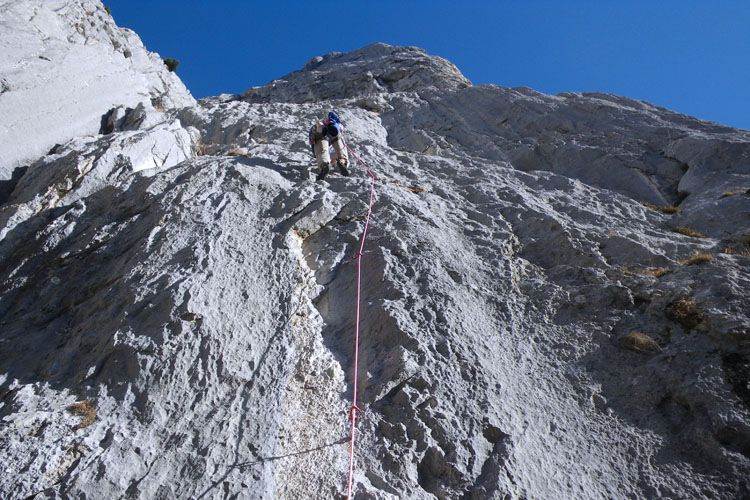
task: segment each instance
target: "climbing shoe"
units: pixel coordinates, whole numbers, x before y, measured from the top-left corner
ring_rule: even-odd
[[[316,181],[319,181],[325,179],[328,174],[330,169],[328,165],[324,165],[319,173],[316,178]]]
[[[344,163],[342,162],[340,162],[338,163],[340,171],[343,176],[349,176],[349,172]]]

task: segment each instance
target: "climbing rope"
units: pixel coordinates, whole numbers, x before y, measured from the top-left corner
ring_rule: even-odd
[[[417,193],[428,191],[422,188],[405,186],[395,181],[389,181],[377,177],[347,144],[344,143],[347,149],[365,169],[371,179],[368,208],[363,231],[360,243],[359,251],[354,255],[350,261],[356,260],[358,265],[357,272],[356,305],[355,328],[354,363],[353,391],[352,404],[349,413],[351,424],[350,455],[347,500],[351,500],[352,496],[353,471],[354,467],[355,435],[355,428],[356,420],[362,412],[357,405],[358,366],[359,326],[360,320],[361,280],[362,258],[373,203],[375,184],[376,181],[389,182],[400,188],[406,189]]]
[[[363,232],[361,239],[359,250],[354,257],[358,262],[357,277],[356,304],[355,331],[354,362],[353,393],[352,404],[349,414],[351,425],[350,456],[347,499],[351,500],[352,496],[352,490],[354,459],[355,437],[355,426],[357,417],[361,412],[357,405],[358,369],[358,355],[359,333],[360,313],[361,279],[362,258],[373,202],[375,182],[377,178],[365,164],[347,144],[345,144],[348,150],[365,169],[371,178],[368,209]]]
[[[368,173],[373,176],[375,181],[391,184],[402,189],[408,190],[412,192],[417,193],[429,192],[429,190],[418,186],[407,186],[400,183],[396,181],[374,176],[374,174],[368,169]],[[333,157],[333,163],[336,163],[338,160],[338,155]],[[345,144],[347,148],[352,154],[356,156],[352,150]],[[357,159],[364,167],[364,163],[358,158]],[[365,166],[366,170],[368,168]]]

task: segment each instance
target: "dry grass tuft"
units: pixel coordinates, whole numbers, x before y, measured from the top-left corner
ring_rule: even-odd
[[[669,214],[677,214],[683,212],[680,208],[672,206],[660,206],[645,202],[640,202],[640,204],[650,209],[658,211]]]
[[[200,156],[205,156],[211,154],[211,150],[213,145],[203,143],[202,141],[198,140],[193,147],[193,151],[195,155]]]
[[[644,353],[651,353],[660,352],[661,349],[657,342],[647,335],[640,332],[635,332],[635,331],[625,335],[621,339],[621,343],[623,347],[635,352]]]
[[[636,273],[642,276],[649,276],[660,277],[672,271],[668,268],[651,268],[647,268],[639,269]]]
[[[237,149],[231,149],[226,153],[228,157],[229,156],[239,156],[248,157],[249,159],[250,155],[249,154],[241,150]]]
[[[684,331],[689,331],[705,320],[705,313],[699,310],[697,305],[691,297],[687,296],[681,296],[671,303],[665,310],[667,318],[677,323],[682,327]]]
[[[719,199],[723,199],[723,198],[740,194],[750,194],[750,189],[739,189],[737,190],[727,191],[722,194],[719,198]]]
[[[712,254],[704,252],[696,252],[689,258],[682,261],[682,264],[687,265],[694,265],[707,263],[713,260],[714,256]]]
[[[83,420],[78,424],[72,428],[74,431],[88,427],[94,422],[97,416],[96,410],[89,400],[86,400],[82,402],[72,404],[68,409],[71,413],[77,416],[83,417]]]
[[[729,255],[734,255],[746,257],[750,257],[750,245],[743,248],[738,249],[734,247],[726,247],[721,253]]]
[[[734,255],[746,257],[750,257],[750,234],[742,234],[732,238],[727,246],[722,252],[722,253],[730,255]]]
[[[674,232],[684,235],[697,238],[705,238],[706,236],[701,233],[691,229],[683,227],[678,228],[674,229]]]

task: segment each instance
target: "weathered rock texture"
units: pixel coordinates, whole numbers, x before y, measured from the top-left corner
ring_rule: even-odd
[[[357,163],[349,179],[336,174],[317,184],[306,135],[311,122],[334,109],[344,118],[347,143],[384,182],[378,182],[363,267],[358,439],[355,466],[355,499],[642,499],[747,498],[750,493],[750,194],[749,133],[679,115],[642,102],[601,94],[543,95],[530,90],[470,85],[451,64],[418,50],[376,44],[348,54],[317,57],[301,70],[241,96],[223,95],[164,113],[145,108],[112,120],[112,129],[92,137],[74,137],[34,163],[18,181],[0,210],[0,491],[3,498],[238,498],[259,499],[344,498],[348,460],[348,420],[352,379],[356,254],[368,196],[369,178]],[[683,211],[672,214],[641,204],[676,205]],[[68,409],[87,400],[89,417]]]
[[[169,72],[158,54],[147,52],[137,35],[130,30],[118,27],[99,1],[61,0],[0,0],[0,152],[0,182],[12,179],[14,169],[27,166],[57,144],[78,136],[100,133],[101,129],[107,127],[105,115],[115,107],[134,108],[139,105],[152,109],[166,109],[195,104],[194,100],[176,75]]]

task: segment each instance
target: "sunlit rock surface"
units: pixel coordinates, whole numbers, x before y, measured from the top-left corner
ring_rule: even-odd
[[[471,85],[450,63],[415,49],[376,44],[348,54],[328,54],[268,86],[159,111],[146,106],[112,111],[99,135],[71,134],[48,154],[38,154],[5,196],[0,212],[0,487],[3,498],[345,498],[352,382],[357,253],[366,215],[370,179],[356,159],[349,178],[334,173],[318,184],[307,140],[308,126],[334,108],[343,119],[348,146],[379,176],[363,263],[359,393],[354,492],[357,499],[746,498],[750,493],[750,194],[749,133],[680,115],[643,102],[602,94],[545,95],[530,90]]]
[[[0,182],[11,179],[15,169],[25,167],[55,146],[74,137],[101,133],[107,128],[105,115],[115,107],[134,108],[139,105],[160,110],[195,104],[194,100],[176,75],[169,72],[158,54],[148,52],[134,32],[117,26],[100,2],[75,0],[0,0],[0,142]]]

